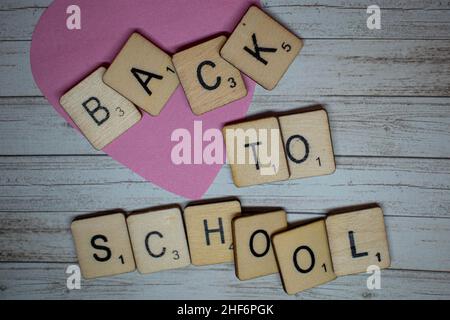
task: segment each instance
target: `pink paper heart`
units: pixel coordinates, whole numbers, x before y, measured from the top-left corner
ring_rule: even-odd
[[[258,0],[192,0],[186,1],[174,0],[56,0],[43,14],[34,32],[31,50],[31,65],[34,78],[40,89],[54,107],[70,124],[75,125],[59,104],[59,97],[99,66],[111,62],[132,32],[138,31],[168,52],[172,54],[182,47],[217,34],[232,31],[250,5],[254,4],[259,5]],[[219,172],[222,164],[174,165],[171,159],[171,152],[176,142],[171,142],[171,134],[176,129],[185,128],[194,136],[194,121],[202,121],[204,131],[211,128],[221,129],[224,123],[244,117],[247,112],[253,96],[255,83],[245,77],[248,93],[247,97],[199,117],[193,115],[181,87],[178,88],[158,117],[152,117],[144,113],[141,121],[104,149],[107,154],[149,181],[173,193],[192,199],[197,199],[203,196]],[[70,5],[78,5],[81,10],[81,30],[67,30],[66,21],[69,16],[66,11]]]

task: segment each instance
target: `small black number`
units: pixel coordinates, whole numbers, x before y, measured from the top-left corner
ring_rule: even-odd
[[[325,272],[327,272],[327,268],[325,262],[322,266],[322,268],[323,268]]]
[[[318,161],[320,168],[321,166],[321,160],[319,156],[316,160]]]
[[[232,77],[228,79],[228,81],[230,84],[230,88],[234,88],[238,85],[237,84],[234,78],[233,79]]]
[[[291,45],[285,42],[282,43],[282,47],[286,52],[290,52],[292,49]]]
[[[123,256],[121,256],[123,255],[119,256],[119,260],[120,260],[122,264],[125,264]]]
[[[175,72],[172,68],[168,66],[166,69],[168,72],[171,72],[175,74]]]
[[[173,260],[178,260],[180,259],[180,255],[178,251],[177,250],[173,250],[172,253],[174,256],[173,255]]]
[[[125,112],[119,107],[118,106],[115,110],[119,113],[119,117],[123,117],[125,114]]]
[[[381,254],[378,252],[376,255],[376,256],[378,260],[378,262],[381,262]]]

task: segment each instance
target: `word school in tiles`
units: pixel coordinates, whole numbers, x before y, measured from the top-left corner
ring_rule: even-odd
[[[247,280],[276,273],[280,274],[284,289],[290,295],[333,280],[337,277],[366,271],[369,266],[377,266],[384,269],[391,265],[383,213],[380,207],[374,206],[336,214],[329,214],[326,218],[295,227],[288,225],[286,211],[280,210],[249,215],[242,211],[240,203],[238,199],[189,205],[183,210],[177,205],[134,212],[127,216],[121,212],[85,218],[81,217],[73,221],[71,226],[81,271],[84,278],[89,279],[131,272],[137,269],[142,274],[185,267],[191,264],[197,266],[234,262],[236,275],[241,280]]]

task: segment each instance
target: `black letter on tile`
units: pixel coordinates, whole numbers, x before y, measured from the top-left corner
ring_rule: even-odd
[[[313,251],[307,246],[299,246],[295,251],[293,255],[293,261],[296,269],[301,273],[308,273],[314,268],[315,262],[315,257]],[[306,269],[302,269],[298,263],[297,258],[298,253],[302,250],[305,250],[310,254],[311,258],[311,266]]]
[[[354,237],[354,233],[353,231],[349,231],[348,233],[350,244],[352,256],[354,258],[356,258],[368,256],[368,252],[364,252],[358,253],[357,251],[355,242]]]
[[[258,160],[257,146],[261,145],[261,142],[255,142],[257,143],[253,143],[245,144],[245,148],[251,147],[253,154],[254,159],[256,166],[256,170],[260,170],[259,159]]]
[[[268,234],[265,230],[260,229],[256,231],[251,235],[249,243],[251,253],[256,257],[262,257],[266,255],[269,251],[270,247],[270,238]],[[265,250],[261,253],[257,253],[255,249],[254,248],[254,244],[253,246],[255,236],[259,234],[261,234],[265,237],[266,241],[266,246]]]
[[[110,115],[110,114],[109,110],[105,107],[101,106],[99,99],[95,97],[92,97],[82,103],[82,105],[91,117],[96,123],[99,127],[100,126],[109,119]],[[104,114],[103,118],[97,117],[99,111],[100,112],[103,110]],[[97,104],[94,108],[90,108],[89,103],[94,102]]]
[[[300,164],[307,160],[307,159],[309,155],[309,144],[308,142],[303,136],[299,135],[294,135],[289,138],[286,144],[286,148],[287,154],[289,159],[295,163]],[[303,142],[305,149],[305,153],[304,157],[300,159],[296,159],[292,154],[290,148],[291,144],[296,138],[302,142]]]
[[[141,85],[145,90],[150,97],[152,95],[152,91],[149,89],[148,85],[152,78],[154,78],[158,80],[162,80],[164,76],[159,75],[149,72],[141,70],[136,68],[132,68],[131,71],[132,73]],[[147,76],[145,80],[141,79],[141,75]]]
[[[268,63],[268,61],[261,57],[261,52],[269,52],[273,53],[277,51],[277,49],[275,48],[271,48],[259,47],[257,41],[256,35],[257,34],[253,33],[252,38],[254,47],[254,51],[253,51],[246,46],[245,45],[244,50],[250,54],[254,57],[259,61],[265,65],[269,64]]]
[[[204,228],[206,239],[206,243],[209,247],[211,244],[209,234],[212,233],[218,232],[220,233],[221,241],[222,244],[225,244],[225,238],[222,220],[222,218],[218,218],[219,226],[219,228],[217,229],[209,229],[207,219],[203,220],[204,224]]]
[[[162,257],[165,253],[167,248],[163,247],[161,252],[159,254],[155,254],[150,250],[149,241],[150,237],[153,235],[155,235],[159,237],[159,238],[163,238],[163,236],[160,232],[156,231],[155,231],[148,233],[145,239],[145,245],[148,253],[154,258],[158,258]]]
[[[106,252],[106,256],[104,257],[99,257],[95,252],[93,255],[94,259],[100,262],[104,262],[108,261],[111,257],[111,251],[109,247],[104,246],[96,244],[97,239],[98,240],[101,240],[105,242],[105,243],[108,242],[106,236],[102,235],[96,235],[91,238],[91,245],[94,249],[103,250]]]
[[[198,65],[197,72],[197,77],[201,86],[207,90],[211,91],[216,89],[220,86],[221,82],[221,78],[219,75],[216,79],[216,83],[212,85],[208,85],[204,80],[202,74],[202,69],[206,66],[210,66],[211,68],[215,68],[216,66],[215,62],[209,61],[204,61]]]

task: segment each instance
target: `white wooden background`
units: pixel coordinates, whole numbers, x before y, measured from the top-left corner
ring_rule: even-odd
[[[189,268],[143,276],[136,273],[84,282],[80,291],[67,291],[65,270],[76,258],[69,227],[71,221],[76,215],[114,208],[135,209],[169,203],[185,203],[184,199],[172,195],[150,184],[106,156],[93,150],[86,141],[59,117],[34,84],[29,67],[29,49],[33,28],[51,0],[0,0],[0,299],[143,298],[303,299],[320,298],[391,299],[395,298],[450,299],[450,0],[263,0],[266,10],[282,21],[305,40],[305,48],[277,89],[269,93],[258,87],[251,109],[251,114],[269,110],[280,111],[321,103],[329,112],[338,169],[332,176],[265,185],[237,190],[232,184],[228,166],[223,168],[206,197],[239,196],[244,206],[281,206],[286,208],[292,221],[323,214],[336,207],[376,202],[381,205],[385,213],[392,258],[392,267],[382,273],[382,290],[367,291],[365,274],[342,277],[330,283],[293,296],[284,295],[278,275],[242,282],[235,279],[232,264]],[[382,9],[382,30],[369,31],[366,26],[366,7],[377,3]]]

